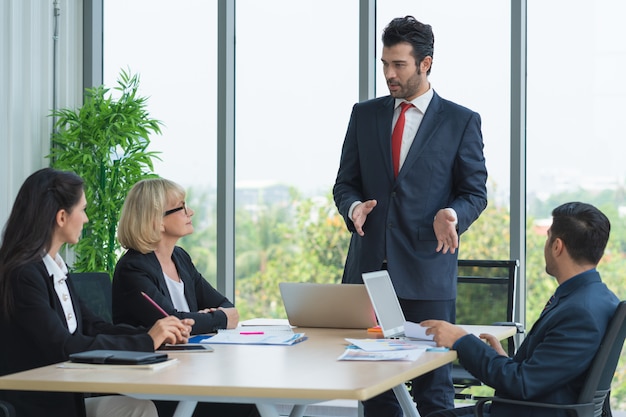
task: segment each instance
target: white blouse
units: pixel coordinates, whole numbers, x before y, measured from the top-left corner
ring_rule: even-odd
[[[66,282],[68,270],[66,265],[61,256],[57,253],[54,259],[48,254],[43,257],[43,261],[51,278],[53,281],[54,288],[63,309],[69,331],[73,334],[77,328],[77,323],[74,309],[71,297]]]
[[[165,281],[171,296],[171,300],[176,310],[182,312],[190,312],[190,309],[184,294],[184,285],[183,281],[176,281],[164,273]]]

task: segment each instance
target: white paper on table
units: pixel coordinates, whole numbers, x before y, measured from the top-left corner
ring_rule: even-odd
[[[248,320],[242,321],[238,324],[241,326],[276,326],[280,327],[287,326],[291,327],[288,320],[286,319],[261,318],[254,318]]]
[[[403,339],[356,339],[346,338],[345,340],[355,346],[364,351],[371,352],[400,351],[420,349],[425,349],[431,346],[416,341]]]
[[[355,361],[413,361],[419,358],[426,350],[426,348],[406,350],[386,351],[370,352],[359,349],[347,348],[342,355],[338,356],[338,360]]]

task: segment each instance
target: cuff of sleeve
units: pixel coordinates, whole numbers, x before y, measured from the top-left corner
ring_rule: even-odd
[[[452,208],[448,207],[448,208],[443,209],[447,211],[451,214],[452,214],[455,220],[454,221],[455,226],[458,225],[458,217],[456,211]]]
[[[458,351],[458,347],[462,344],[463,344],[463,341],[469,337],[476,337],[472,334],[468,333],[460,338],[453,344],[452,349]]]
[[[353,220],[353,216],[352,216],[354,208],[359,204],[361,204],[361,201],[355,201],[350,207],[348,213],[348,217],[352,222]]]

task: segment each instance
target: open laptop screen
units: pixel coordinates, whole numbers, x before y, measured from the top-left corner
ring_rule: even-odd
[[[404,330],[405,318],[401,308],[394,288],[387,270],[381,270],[362,274],[363,280],[373,306],[384,337],[397,337],[404,336]]]

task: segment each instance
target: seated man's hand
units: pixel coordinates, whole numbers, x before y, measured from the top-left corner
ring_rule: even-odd
[[[480,338],[485,340],[499,355],[508,357],[508,355],[504,349],[500,341],[493,335],[485,333],[479,335]]]
[[[426,320],[419,323],[423,327],[427,327],[426,332],[427,335],[433,335],[434,339],[438,346],[441,346],[451,348],[458,339],[468,334],[463,328],[441,320]]]

